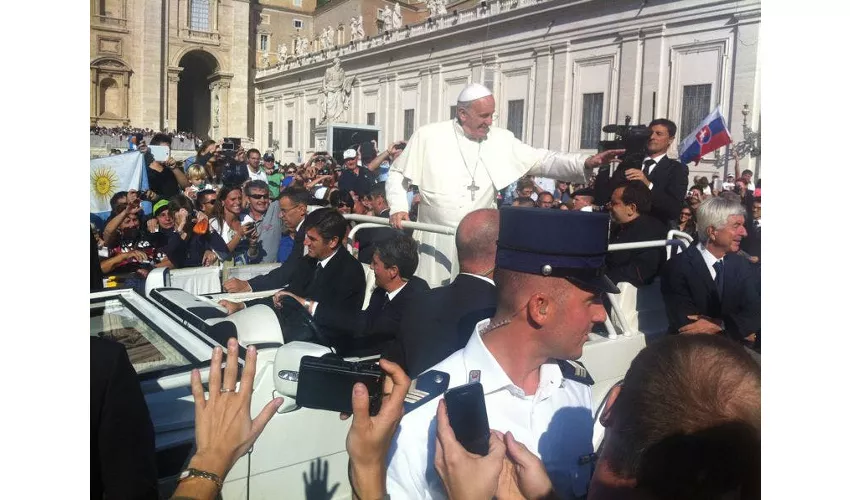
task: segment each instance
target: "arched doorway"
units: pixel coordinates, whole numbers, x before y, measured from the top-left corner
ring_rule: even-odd
[[[217,69],[217,64],[215,58],[206,52],[193,50],[187,53],[180,59],[179,66],[183,68],[179,75],[179,80],[177,88],[177,130],[193,133],[203,138],[208,138],[211,125],[211,98],[209,78]]]

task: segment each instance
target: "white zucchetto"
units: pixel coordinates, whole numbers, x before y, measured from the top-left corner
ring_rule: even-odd
[[[489,89],[483,85],[477,83],[473,83],[466,86],[461,92],[458,97],[457,102],[470,102],[485,97],[493,95]]]

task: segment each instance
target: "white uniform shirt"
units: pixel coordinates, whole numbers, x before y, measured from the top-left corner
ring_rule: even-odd
[[[541,365],[539,387],[534,395],[525,395],[521,388],[513,384],[481,339],[479,329],[489,324],[489,318],[478,323],[466,347],[456,352],[432,368],[450,374],[449,389],[467,383],[470,370],[480,370],[490,428],[504,432],[511,431],[517,439],[542,460],[560,498],[567,499],[585,495],[590,479],[590,464],[578,465],[579,457],[590,454],[593,450],[592,440],[593,424],[591,390],[589,386],[563,377],[559,367],[554,361]],[[404,416],[401,422],[390,451],[387,480],[387,491],[393,499],[426,499],[447,497],[434,465],[436,426],[436,410],[440,398],[436,398]]]

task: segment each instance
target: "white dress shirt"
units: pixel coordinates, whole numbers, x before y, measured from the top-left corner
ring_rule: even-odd
[[[717,259],[714,255],[710,253],[704,245],[701,242],[696,245],[707,266],[713,280],[717,279],[716,278],[716,271],[713,265],[718,261],[723,259]]]
[[[666,155],[666,150],[663,154],[657,155],[653,157],[649,156],[646,157],[643,162],[646,162],[648,160],[652,160],[656,163],[653,163],[645,174],[648,180],[650,174],[654,171],[658,164]],[[653,184],[651,181],[648,188],[651,190],[653,186]],[[643,163],[641,165],[641,169],[643,169]]]
[[[406,286],[407,282],[404,282],[401,286],[392,292],[387,292],[387,296],[389,301],[393,301],[394,297],[398,295],[402,289]]]
[[[470,370],[480,370],[480,381],[483,387],[490,428],[504,432],[510,431],[533,453],[542,459],[559,498],[568,499],[586,495],[591,473],[590,465],[578,465],[578,458],[593,452],[592,438],[593,424],[591,390],[589,386],[564,378],[556,362],[548,362],[540,366],[540,380],[536,393],[527,395],[513,383],[483,343],[479,331],[491,322],[487,318],[478,323],[466,346],[430,369],[447,372],[450,377],[449,388],[467,384]],[[446,494],[434,467],[436,416],[438,397],[405,415],[402,419],[388,459],[387,491],[393,499],[422,499],[445,498]]]
[[[335,250],[330,256],[318,262],[317,266],[318,264],[323,270],[327,266],[328,262],[335,256],[339,249]],[[316,310],[317,310],[318,302],[313,301],[311,306],[308,310],[312,316],[315,316]]]
[[[490,284],[494,286],[495,286],[495,282],[492,279],[485,276],[464,272],[462,272],[458,274],[462,274],[474,277],[489,283]]]

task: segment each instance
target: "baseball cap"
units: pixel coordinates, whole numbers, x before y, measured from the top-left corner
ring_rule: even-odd
[[[343,155],[343,159],[349,159],[356,158],[357,154],[355,150],[353,149],[348,149],[344,151]]]
[[[275,161],[275,159],[274,155],[270,153],[266,153],[263,157],[263,161]]]
[[[161,200],[157,202],[156,202],[153,207],[153,212],[154,216],[158,216],[161,211],[168,208],[168,204],[169,204],[168,200]]]
[[[566,278],[580,286],[599,292],[619,293],[619,289],[605,274],[605,258],[608,250],[609,214],[575,211],[543,210],[527,207],[505,207],[500,210],[500,226],[497,247],[496,264],[498,269],[506,269],[524,273]],[[546,234],[547,238],[541,238],[540,234]]]

